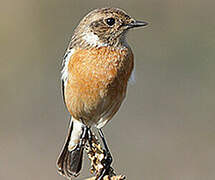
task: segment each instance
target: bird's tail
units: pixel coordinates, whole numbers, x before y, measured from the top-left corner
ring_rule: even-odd
[[[68,135],[62,150],[59,156],[57,161],[57,165],[59,173],[65,176],[70,179],[71,179],[72,176],[78,176],[82,166],[83,153],[84,147],[84,141],[82,141],[81,136],[83,135],[84,131],[83,132],[84,126],[81,122],[76,120],[73,118],[71,118],[70,127],[69,125]]]

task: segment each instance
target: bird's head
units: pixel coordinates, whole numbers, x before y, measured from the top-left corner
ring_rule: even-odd
[[[92,11],[87,15],[83,18],[78,26],[75,30],[74,36],[72,38],[72,45],[75,46],[91,47],[110,46],[117,46],[121,44],[125,41],[125,35],[128,30],[132,28],[144,26],[148,25],[147,24],[147,23],[143,21],[138,21],[128,15],[127,13],[120,9],[116,8],[99,8],[101,9],[96,9]]]

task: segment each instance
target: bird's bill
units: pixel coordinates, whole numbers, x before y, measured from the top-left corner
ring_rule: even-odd
[[[127,25],[129,29],[130,28],[141,27],[149,25],[148,24],[148,23],[144,21],[134,20],[132,22]]]

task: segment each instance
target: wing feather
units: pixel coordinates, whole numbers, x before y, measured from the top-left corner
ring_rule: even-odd
[[[62,95],[64,103],[65,103],[65,89],[67,84],[68,76],[68,65],[71,58],[71,57],[75,51],[75,49],[70,49],[68,50],[67,50],[63,58],[62,66],[61,77],[61,83]]]

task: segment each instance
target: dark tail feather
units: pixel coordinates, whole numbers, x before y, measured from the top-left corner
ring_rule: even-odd
[[[68,146],[70,141],[70,139],[72,132],[73,126],[73,122],[72,122],[69,128],[69,131],[68,136],[64,145],[63,149],[58,158],[57,162],[58,172],[63,175],[67,177],[67,178],[71,178],[73,176],[78,176],[82,166],[83,152],[83,147],[78,147],[71,151],[68,150]]]

